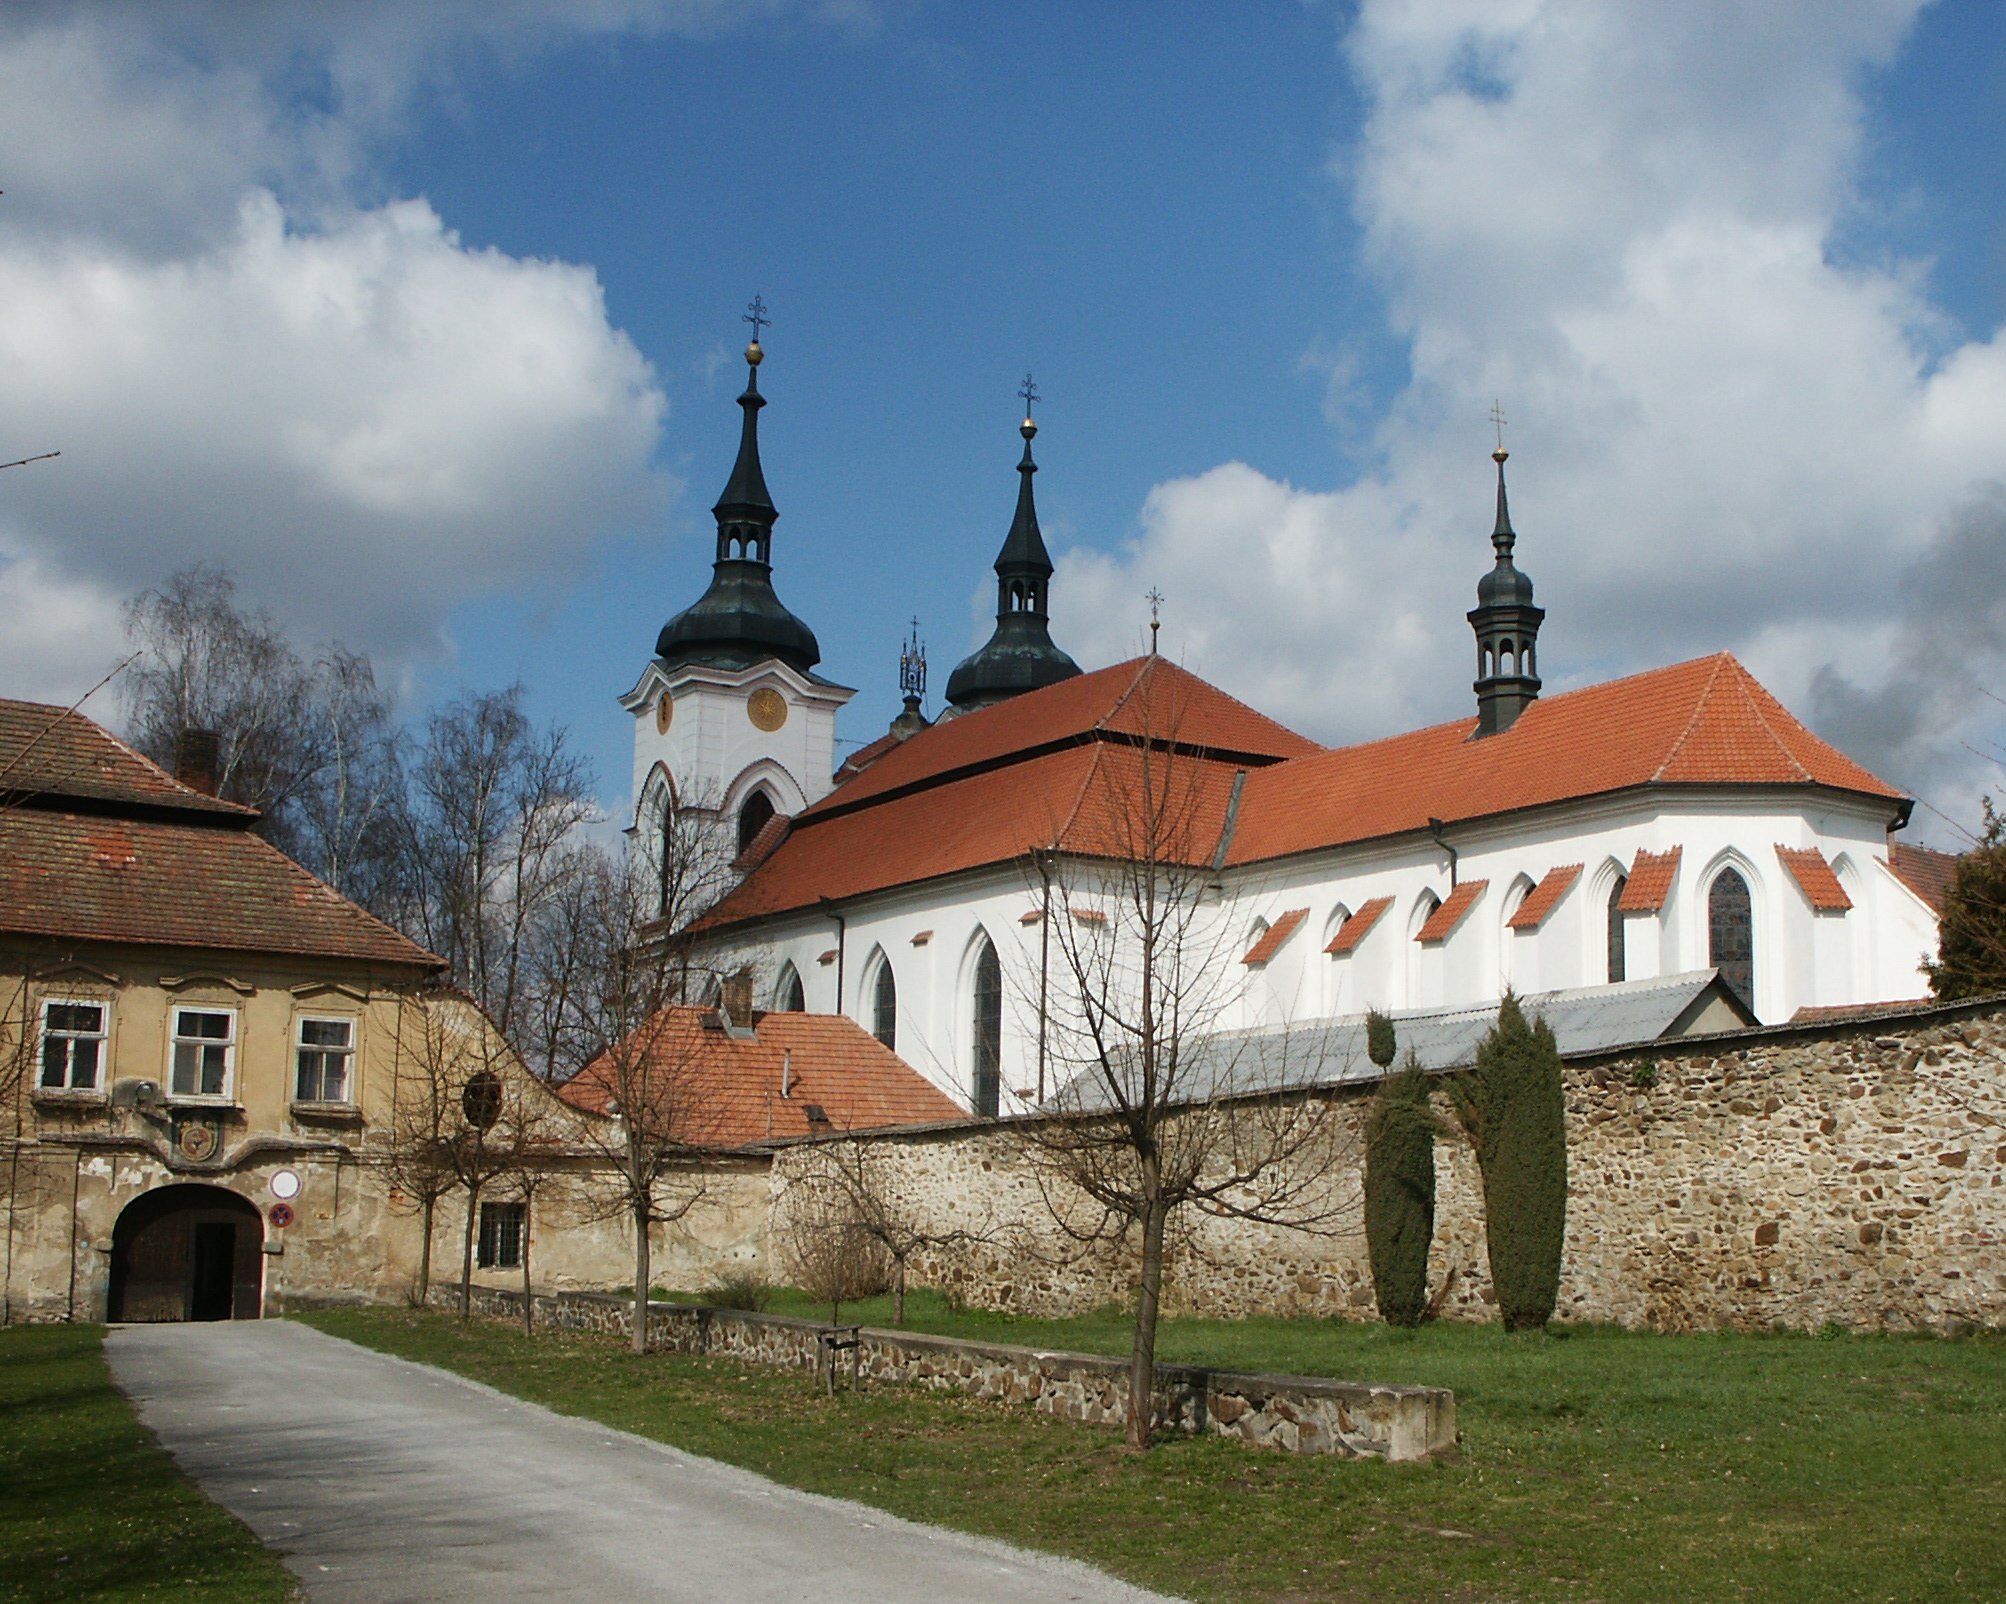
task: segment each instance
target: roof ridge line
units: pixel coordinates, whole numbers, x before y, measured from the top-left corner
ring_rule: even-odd
[[[251,830],[246,830],[246,837],[293,868],[337,901],[345,910],[403,942],[443,973],[449,969],[448,961],[420,945],[409,936],[346,895],[264,837]],[[485,1006],[470,997],[485,1012]]]
[[[1779,751],[1804,782],[1810,783],[1815,781],[1813,774],[1797,757],[1773,726],[1759,699],[1750,692],[1749,683],[1753,678],[1746,668],[1728,654],[1723,654],[1740,672],[1734,682],[1759,723]]]
[[[1157,659],[1153,654],[1135,660],[1138,664],[1136,672],[1127,686],[1104,713],[1097,717],[1091,729],[1094,733],[1104,732],[1112,720],[1119,716],[1151,670]]]
[[[1695,700],[1692,712],[1686,725],[1652,773],[1650,778],[1654,782],[1662,781],[1666,773],[1676,760],[1696,728],[1709,699],[1718,681],[1724,662],[1732,659],[1725,651],[1713,655],[1711,672]]]

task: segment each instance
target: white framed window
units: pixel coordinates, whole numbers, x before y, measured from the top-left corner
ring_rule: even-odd
[[[353,1101],[352,1076],[356,1021],[351,1017],[300,1016],[296,1024],[296,1058],[295,1101],[303,1102],[347,1103]]]
[[[170,1095],[175,1097],[223,1099],[231,1095],[238,1014],[232,1009],[177,1007],[172,1010],[172,1042],[170,1060]]]
[[[42,1033],[38,1089],[94,1093],[102,1088],[109,1007],[103,1002],[66,999],[44,1000],[41,1012]]]
[[[476,1267],[483,1268],[521,1268],[523,1241],[526,1224],[526,1205],[521,1202],[483,1203],[480,1208]]]

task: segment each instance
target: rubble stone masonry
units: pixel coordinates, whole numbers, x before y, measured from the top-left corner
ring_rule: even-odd
[[[1558,1311],[1562,1318],[1665,1330],[1786,1328],[1939,1329],[2006,1324],[2006,1001],[1917,1006],[1841,1023],[1761,1028],[1566,1063],[1570,1180],[1568,1228]],[[872,1157],[906,1206],[982,1237],[920,1261],[913,1276],[982,1306],[1036,1313],[1073,1312],[1127,1296],[1130,1269],[1119,1252],[1083,1251],[1054,1232],[1038,1181],[1036,1150],[1006,1121],[875,1138]],[[1171,1260],[1166,1301],[1171,1309],[1227,1316],[1261,1313],[1373,1316],[1357,1174],[1361,1142],[1329,1183],[1349,1194],[1335,1232],[1312,1233],[1191,1215]],[[1453,1130],[1446,1095],[1436,1094],[1438,1199],[1431,1277],[1447,1317],[1492,1318],[1478,1178],[1469,1145]],[[809,1144],[780,1151],[773,1169],[776,1229],[784,1228],[789,1186],[814,1163]],[[1356,1138],[1370,1094],[1352,1092],[1337,1110]]]

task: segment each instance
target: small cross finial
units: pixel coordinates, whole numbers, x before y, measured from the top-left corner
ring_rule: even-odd
[[[1034,404],[1040,397],[1033,375],[1027,372],[1016,394],[1024,400],[1027,419]]]
[[[1502,449],[1502,433],[1506,422],[1506,418],[1500,401],[1495,401],[1489,415],[1496,431],[1496,445]]]
[[[1158,635],[1160,628],[1160,610],[1164,597],[1156,587],[1152,586],[1145,599],[1149,602],[1151,611],[1150,629],[1151,633],[1150,654],[1156,656]]]
[[[762,327],[771,326],[771,320],[767,314],[767,308],[761,295],[756,294],[749,304],[747,313],[741,319],[753,325],[753,343],[759,343]]]
[[[902,696],[916,704],[924,697],[927,669],[924,647],[919,638],[919,620],[915,614],[911,621],[911,636],[902,649],[900,659],[900,681]]]

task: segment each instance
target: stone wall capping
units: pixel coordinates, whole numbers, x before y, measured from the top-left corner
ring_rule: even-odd
[[[1189,1434],[1212,1433],[1293,1452],[1406,1461],[1424,1459],[1456,1442],[1455,1395],[1442,1388],[1219,1370],[1200,1366],[1158,1364],[1155,1409],[1160,1426]],[[982,1397],[1024,1403],[1057,1417],[1102,1424],[1119,1423],[1125,1410],[1126,1358],[965,1340],[928,1333],[862,1326],[857,1357],[860,1374],[869,1381],[944,1387]],[[798,1369],[818,1366],[824,1321],[652,1299],[647,1306],[650,1349],[715,1354]],[[535,1294],[536,1316],[549,1326],[631,1335],[631,1297],[583,1292]],[[521,1290],[475,1285],[472,1304],[482,1314],[520,1320]],[[434,1285],[431,1300],[440,1307],[457,1307],[458,1285]]]

